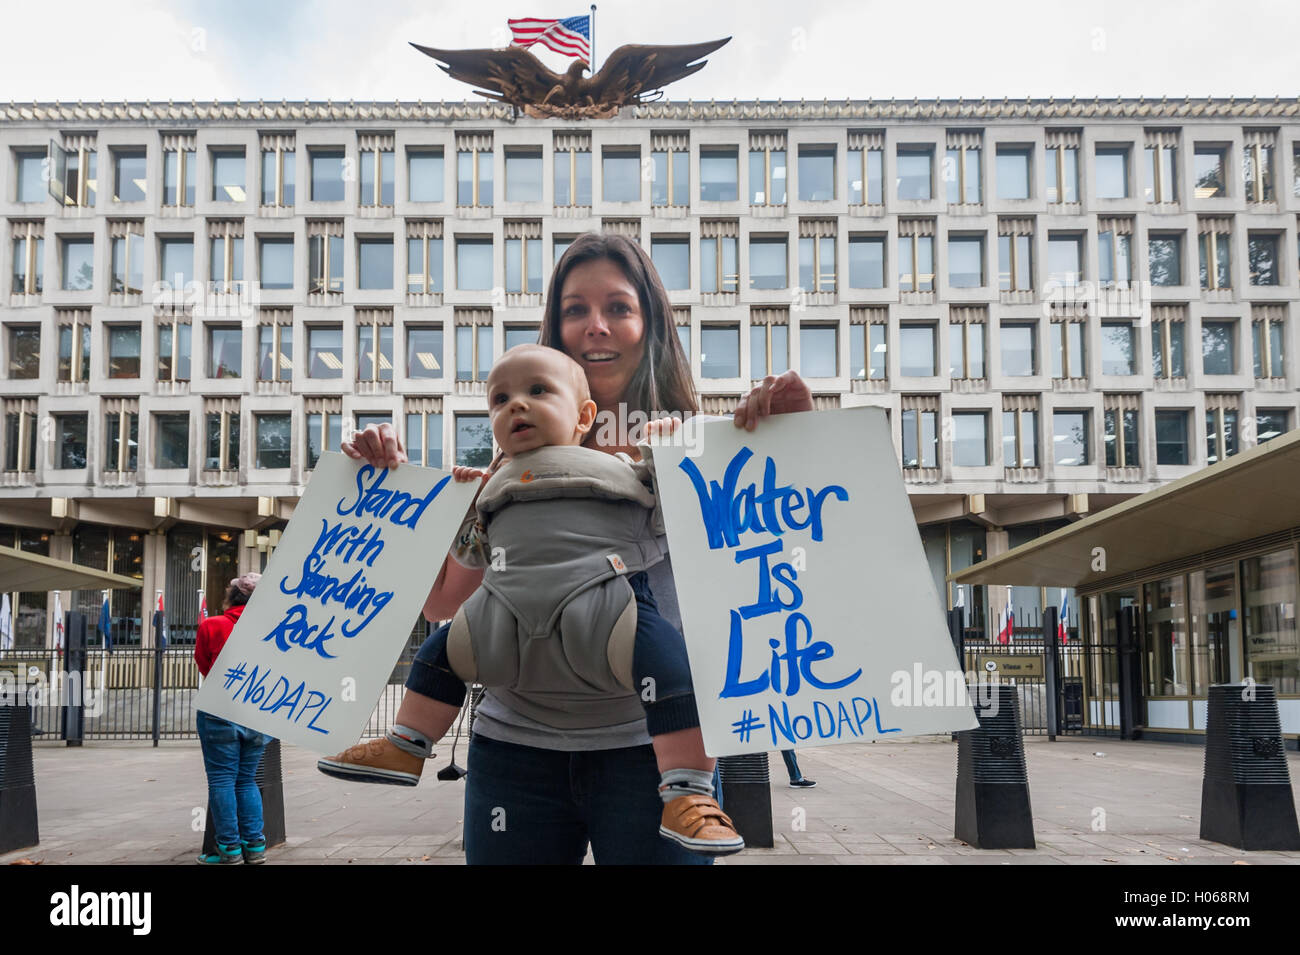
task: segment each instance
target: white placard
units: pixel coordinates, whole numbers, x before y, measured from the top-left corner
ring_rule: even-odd
[[[653,451],[692,675],[707,753],[718,756],[972,729],[978,725],[925,556],[882,408],[859,408],[772,416],[748,434],[728,421],[688,422],[680,436]]]
[[[453,538],[479,486],[477,482],[457,483],[443,470],[405,465],[393,470],[376,469],[338,453],[326,453],[321,458],[261,580],[197,696],[196,708],[327,755],[356,744],[418,617]]]

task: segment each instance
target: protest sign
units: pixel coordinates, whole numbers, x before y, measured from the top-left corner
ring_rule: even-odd
[[[726,421],[688,421],[680,434],[652,450],[706,751],[715,756],[973,729],[978,726],[923,550],[883,410],[860,408],[773,416],[748,433]]]
[[[478,482],[456,483],[446,471],[405,465],[393,470],[377,469],[335,453],[323,455],[262,578],[196,698],[196,708],[327,755],[356,743],[419,615],[445,555],[477,489]]]

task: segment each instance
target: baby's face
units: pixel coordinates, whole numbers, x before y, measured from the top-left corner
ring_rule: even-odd
[[[580,444],[594,417],[594,404],[582,400],[573,376],[581,373],[567,356],[555,349],[521,348],[519,353],[507,352],[493,368],[488,380],[488,399],[494,438],[498,445],[509,457],[545,446]],[[590,411],[584,411],[584,405],[590,405]]]

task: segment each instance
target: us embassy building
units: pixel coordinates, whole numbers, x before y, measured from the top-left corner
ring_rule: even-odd
[[[663,278],[706,411],[725,413],[763,375],[797,368],[823,407],[884,407],[939,592],[979,639],[1007,601],[1003,586],[950,586],[945,577],[1296,428],[1297,216],[1300,212],[1300,102],[1216,101],[661,102],[624,108],[613,121],[534,120],[492,103],[23,104],[0,107],[0,278],[0,402],[0,543],[141,578],[143,591],[112,593],[114,642],[150,645],[149,601],[162,590],[174,642],[192,638],[200,590],[214,608],[229,577],[264,565],[318,458],[352,428],[391,420],[420,465],[485,464],[491,452],[483,382],[502,350],[537,337],[547,276],[569,242],[589,229],[628,234],[649,250]],[[1293,539],[1258,580],[1295,638],[1296,554]],[[13,593],[18,647],[50,646],[52,596]],[[1041,608],[1061,604],[1056,588],[1014,587],[1017,624],[1033,633]],[[98,618],[100,591],[64,593],[62,605]],[[1071,597],[1070,635],[1085,631]]]

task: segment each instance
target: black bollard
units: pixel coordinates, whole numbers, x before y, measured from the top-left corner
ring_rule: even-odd
[[[1283,741],[1275,688],[1268,684],[1222,684],[1209,687],[1200,838],[1247,850],[1287,851],[1300,849],[1300,835]]]
[[[1036,848],[1016,687],[1004,684],[971,685],[970,692],[980,724],[978,729],[958,733],[958,767],[956,789],[954,834],[956,838],[980,849]],[[983,688],[985,695],[976,695]]]
[[[280,739],[272,739],[265,749],[255,777],[263,801],[263,828],[268,848],[283,844],[286,838],[285,813],[282,775],[281,744]],[[206,813],[205,833],[201,852],[205,855],[216,853],[215,835],[210,809]]]
[[[0,854],[39,844],[38,817],[31,738],[31,710],[24,702],[21,706],[0,704]]]
[[[724,810],[734,823],[737,831],[744,838],[747,848],[772,848],[774,844],[768,753],[754,753],[720,758],[717,762],[723,790],[721,802]]]

